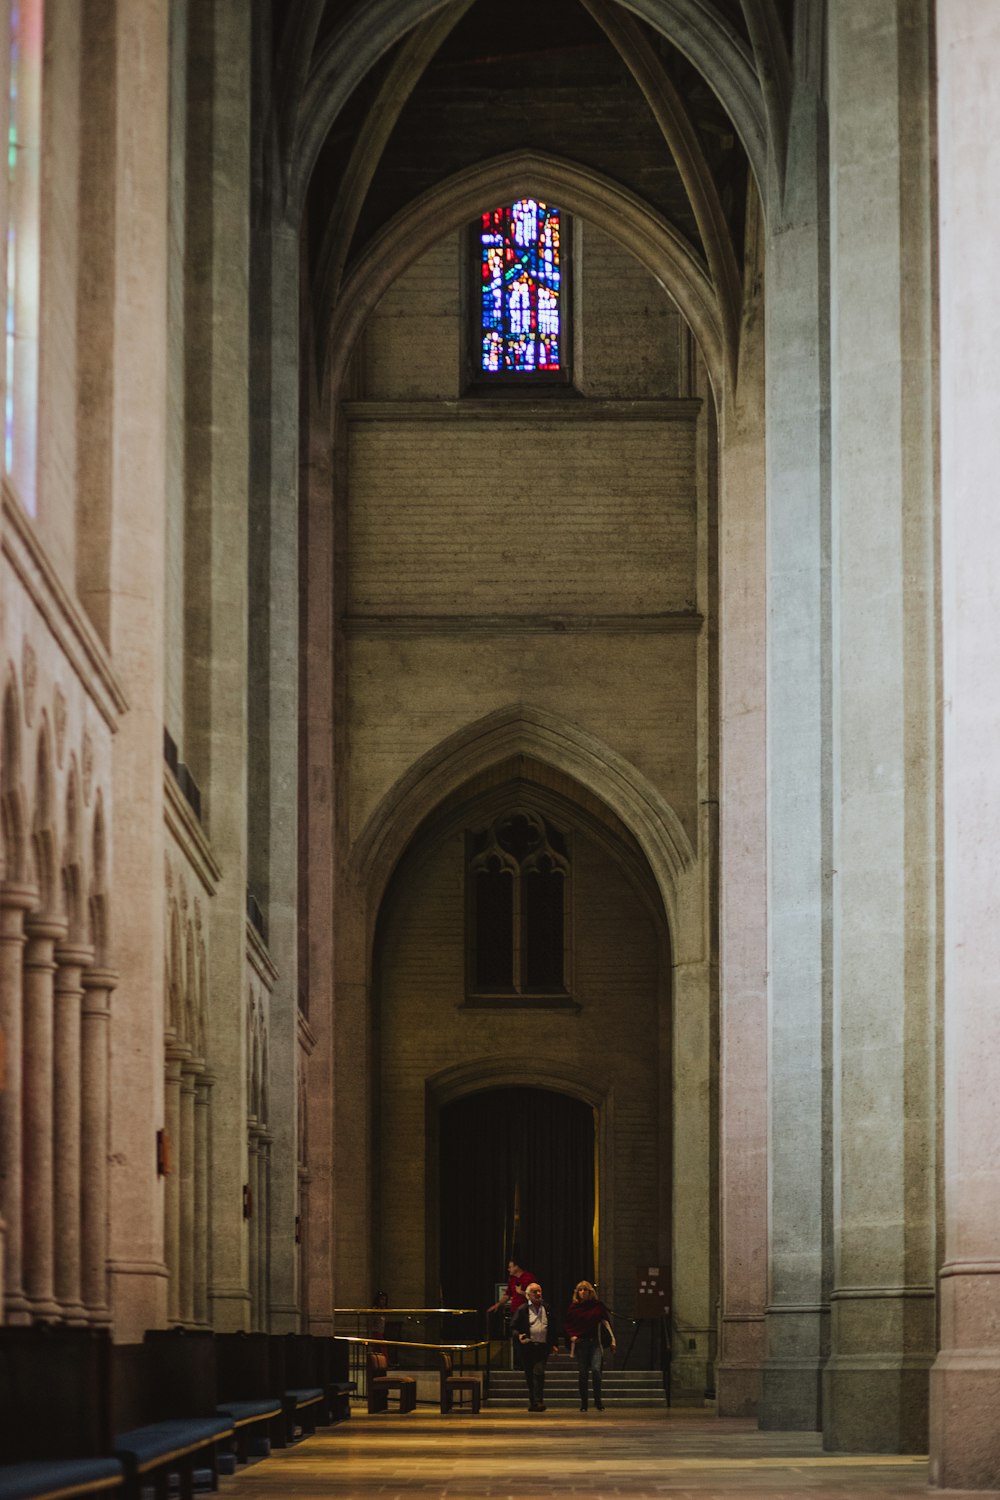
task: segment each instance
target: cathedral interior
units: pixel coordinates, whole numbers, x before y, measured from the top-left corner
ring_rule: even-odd
[[[514,1249],[560,1298],[584,1274],[630,1316],[638,1266],[662,1266],[669,1294],[674,1399],[774,1431],[816,1432],[829,1453],[927,1454],[934,1488],[1000,1489],[1000,1046],[994,942],[1000,905],[1000,529],[978,503],[1000,471],[1000,10],[985,0],[323,0],[0,0],[0,96],[9,148],[0,190],[4,290],[0,804],[0,1229],[3,1324],[107,1328],[115,1345],[164,1329],[324,1334],[383,1287],[396,1307],[485,1306]]]

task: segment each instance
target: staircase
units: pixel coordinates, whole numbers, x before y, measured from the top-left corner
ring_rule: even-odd
[[[662,1376],[658,1370],[616,1370],[605,1364],[602,1398],[605,1409],[648,1408],[663,1408],[665,1404]],[[567,1354],[550,1356],[547,1367],[544,1398],[547,1409],[576,1409],[579,1405],[578,1373],[576,1364]],[[490,1373],[490,1395],[488,1406],[490,1410],[527,1408],[527,1388],[522,1370],[494,1369]],[[593,1405],[592,1389],[588,1378],[588,1402]]]

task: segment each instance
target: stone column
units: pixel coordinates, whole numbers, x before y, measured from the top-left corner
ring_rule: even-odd
[[[937,13],[940,274],[941,560],[943,658],[944,940],[944,1261],[940,1275],[940,1349],[931,1376],[931,1483],[954,1490],[1000,1490],[1000,1187],[996,1106],[1000,1083],[1000,1043],[996,1026],[1000,936],[995,920],[1000,894],[1000,762],[996,753],[1000,737],[995,661],[1000,629],[1000,534],[992,502],[1000,465],[1000,432],[994,407],[1000,383],[1000,297],[995,254],[1000,232],[1000,12],[973,0],[938,0]]]
[[[833,1080],[834,1284],[831,1299],[831,1351],[824,1382],[824,1446],[833,1451],[926,1452],[928,1375],[935,1348],[935,1036],[938,972],[936,735],[934,392],[930,19],[926,0],[870,0],[864,5],[829,9],[831,159],[831,324],[834,692],[833,696],[834,808]]]
[[[195,1128],[197,1077],[201,1067],[190,1060],[184,1060],[181,1071],[180,1102],[179,1219],[180,1253],[179,1258],[179,1320],[190,1325],[194,1320],[195,1208],[196,1135]]]
[[[93,959],[93,950],[77,945],[61,944],[56,951],[57,969],[54,988],[54,1206],[55,1294],[67,1323],[83,1324],[87,1321],[82,1298],[81,1254],[81,1222],[82,1032],[83,968]]]
[[[819,56],[800,56],[790,119],[785,190],[771,194],[766,268],[767,440],[768,1037],[769,1145],[768,1176],[769,1285],[760,1425],[769,1430],[815,1430],[821,1426],[821,1374],[828,1348],[831,1235],[831,1183],[824,1143],[829,1126],[830,894],[829,414],[826,136]]]
[[[24,1292],[22,1262],[23,1207],[22,1150],[23,1079],[22,1066],[23,1031],[24,931],[25,913],[32,910],[39,896],[34,888],[5,884],[0,892],[0,1024],[6,1052],[5,1073],[0,1094],[0,1209],[5,1223],[4,1290],[4,1321],[13,1324],[29,1322],[29,1306]]]
[[[211,1091],[215,1081],[214,1076],[203,1070],[197,1079],[195,1109],[195,1143],[194,1220],[195,1232],[194,1255],[194,1322],[200,1326],[209,1326],[210,1244],[211,1166]]]
[[[271,1199],[270,1153],[274,1137],[264,1128],[258,1133],[257,1156],[258,1189],[255,1205],[258,1252],[258,1290],[260,1325],[263,1331],[271,1332],[271,1267],[270,1263],[271,1221],[270,1205]],[[294,1237],[294,1216],[291,1233]]]
[[[65,923],[35,915],[26,924],[28,940],[24,956],[23,1091],[23,1181],[30,1187],[23,1200],[23,1284],[33,1319],[58,1318],[60,1310],[54,1294],[54,1140],[53,1121],[55,944],[66,935]]]
[[[101,1325],[111,1322],[108,1304],[108,1242],[109,1062],[110,996],[118,977],[110,970],[93,967],[84,971],[81,1049],[81,1277],[82,1297],[90,1323]]]
[[[180,1264],[181,1258],[181,1103],[182,1069],[187,1055],[186,1050],[168,1042],[164,1104],[165,1128],[170,1150],[170,1164],[165,1183],[164,1226],[164,1255],[168,1277],[167,1302],[167,1317],[170,1324],[179,1321],[181,1316]]]
[[[83,244],[80,261],[87,266],[87,296],[81,299],[81,317],[92,320],[79,344],[91,362],[91,376],[81,396],[89,461],[99,478],[81,488],[81,534],[91,536],[97,556],[86,603],[100,621],[128,706],[115,735],[110,907],[114,920],[120,999],[110,1033],[109,1290],[116,1339],[140,1341],[146,1328],[162,1326],[167,1306],[163,1257],[163,1186],[155,1167],[156,1135],[163,1122],[165,948],[163,762],[167,363],[166,355],[169,74],[169,0],[117,0],[88,6],[82,30],[88,95],[107,127],[95,134],[102,148],[81,160],[81,197],[96,193],[103,210]]]
[[[224,869],[212,902],[211,996],[206,1017],[206,1055],[214,1064],[211,1221],[212,1251],[211,1322],[220,1332],[246,1328],[249,1298],[246,1226],[242,1218],[242,1186],[247,1180],[245,1043],[247,998],[246,917],[248,819],[255,817],[247,788],[247,694],[249,382],[250,78],[252,7],[204,0],[188,9],[185,290],[187,355],[185,436],[187,640],[185,672],[186,753],[204,792],[204,816],[212,846],[225,852]],[[263,366],[256,382],[267,383]]]
[[[721,424],[721,498],[719,523],[720,755],[720,1167],[720,1345],[716,1379],[719,1416],[757,1416],[761,1392],[767,1288],[767,891],[762,873],[766,868],[765,496],[763,270],[762,225],[750,226],[738,385],[726,397]]]
[[[249,1124],[248,1167],[248,1181],[250,1193],[250,1216],[248,1224],[248,1261],[250,1304],[250,1327],[255,1331],[260,1331],[262,1327],[260,1288],[260,1237],[259,1233],[260,1211],[259,1155],[258,1128],[255,1122]]]
[[[298,418],[299,388],[298,280],[300,245],[297,226],[277,224],[270,235],[272,318],[270,329],[270,421],[266,495],[258,494],[252,504],[266,508],[267,522],[256,533],[267,545],[256,555],[255,568],[267,575],[267,591],[253,604],[253,679],[256,703],[251,713],[252,739],[264,754],[263,761],[251,760],[251,800],[259,822],[250,829],[257,845],[252,883],[263,890],[268,919],[268,953],[276,971],[269,1002],[269,1083],[274,1137],[275,1201],[271,1246],[273,1269],[270,1310],[274,1332],[295,1331],[299,1325],[298,1261],[294,1237],[297,1118],[298,987],[299,741],[299,469]]]

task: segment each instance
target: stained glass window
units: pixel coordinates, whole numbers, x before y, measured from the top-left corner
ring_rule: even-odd
[[[562,345],[564,329],[564,265],[561,250],[562,218],[560,210],[529,197],[482,214],[479,238],[479,259],[482,291],[480,367],[481,375],[558,375],[565,369]]]

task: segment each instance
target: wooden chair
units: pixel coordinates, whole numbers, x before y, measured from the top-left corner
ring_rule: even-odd
[[[454,1372],[454,1354],[448,1350],[441,1350],[440,1395],[440,1410],[443,1415],[452,1411],[455,1395],[468,1392],[471,1399],[471,1412],[476,1413],[480,1412],[482,1397],[482,1379],[478,1374]]]
[[[402,1413],[414,1411],[416,1403],[416,1381],[414,1377],[397,1373],[389,1375],[389,1358],[386,1352],[369,1346],[367,1362],[367,1408],[369,1413],[385,1412],[389,1409],[388,1398],[390,1392],[395,1391],[399,1398],[398,1411]]]

